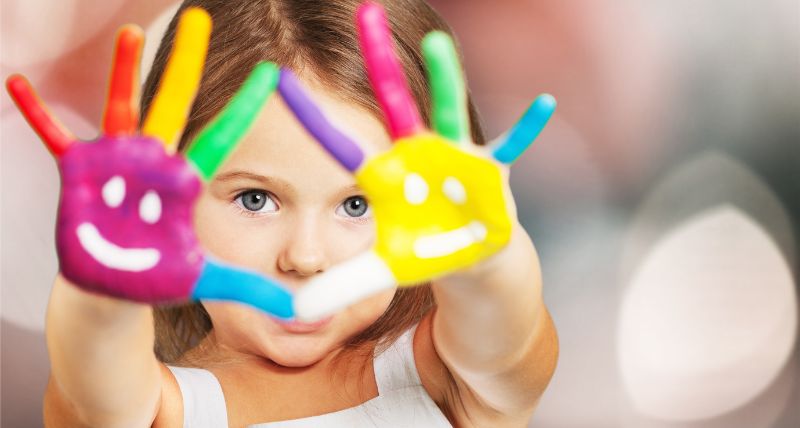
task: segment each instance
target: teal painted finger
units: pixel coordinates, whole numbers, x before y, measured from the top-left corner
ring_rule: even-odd
[[[537,137],[552,115],[556,107],[556,100],[550,94],[543,94],[538,96],[514,127],[509,131],[502,142],[498,144],[493,153],[493,157],[504,164],[511,164],[522,155]]]
[[[427,69],[432,96],[432,120],[434,130],[443,137],[456,142],[468,141],[470,137],[465,83],[454,42],[449,35],[441,31],[435,31],[426,35],[422,43],[423,53]]]
[[[260,111],[264,103],[277,87],[279,72],[278,67],[272,62],[262,62],[255,66],[246,80],[225,108],[209,125],[204,128],[192,143],[186,154],[187,159],[196,166],[202,178],[207,181],[212,178],[220,166],[233,150],[250,127]]]

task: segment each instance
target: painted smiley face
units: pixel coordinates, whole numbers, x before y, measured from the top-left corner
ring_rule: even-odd
[[[425,134],[397,141],[391,150],[372,159],[356,173],[357,180],[369,197],[376,217],[378,239],[376,250],[388,263],[393,273],[401,284],[409,284],[426,280],[470,265],[499,250],[509,241],[511,226],[502,191],[502,176],[499,168],[490,161],[464,152],[446,140],[434,134]]]
[[[139,136],[118,138],[104,137],[93,143],[73,145],[59,160],[63,183],[57,232],[57,244],[62,272],[68,279],[102,292],[105,284],[115,284],[115,294],[123,293],[122,297],[142,302],[180,300],[188,296],[201,271],[203,264],[202,251],[192,229],[192,206],[202,186],[195,172],[181,156],[168,156],[157,139]]]

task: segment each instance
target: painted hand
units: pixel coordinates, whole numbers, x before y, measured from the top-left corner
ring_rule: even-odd
[[[186,154],[175,154],[177,143],[199,84],[211,29],[211,19],[204,10],[190,8],[181,16],[173,50],[158,92],[139,133],[138,88],[138,69],[143,36],[138,26],[124,26],[118,33],[102,132],[97,141],[79,142],[49,114],[24,77],[15,74],[7,80],[7,89],[23,114],[57,160],[62,179],[62,189],[56,231],[57,249],[62,275],[78,286],[92,292],[152,304],[178,303],[190,299],[219,299],[239,301],[284,318],[293,317],[291,295],[276,283],[258,274],[222,264],[206,256],[198,242],[192,226],[192,208],[205,180],[210,178],[246,131],[262,105],[277,86],[278,70],[274,64],[262,63],[256,66],[240,90],[222,112],[195,139]]]
[[[538,97],[515,127],[488,147],[477,146],[471,141],[464,81],[452,39],[444,32],[431,32],[422,43],[432,93],[434,133],[423,125],[392,46],[391,34],[382,6],[368,2],[359,8],[358,19],[361,47],[369,77],[394,141],[392,149],[368,159],[356,143],[333,126],[305,93],[296,77],[288,70],[282,71],[279,89],[284,99],[310,133],[346,168],[353,173],[373,209],[377,228],[376,245],[371,251],[333,268],[312,280],[295,297],[297,317],[311,319],[326,315],[369,295],[396,285],[404,286],[418,284],[472,265],[496,253],[508,243],[512,228],[505,169],[525,151],[550,118],[555,108],[555,101],[549,94]]]

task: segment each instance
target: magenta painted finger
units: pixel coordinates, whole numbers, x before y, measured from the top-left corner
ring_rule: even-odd
[[[404,75],[398,58],[394,50],[391,33],[384,9],[381,5],[371,2],[367,2],[359,7],[357,14],[360,44],[370,82],[380,105],[384,113],[392,138],[396,139],[415,134],[423,130],[424,126]]]
[[[364,160],[364,154],[355,142],[330,123],[321,110],[310,98],[293,72],[282,68],[278,86],[281,96],[303,125],[332,156],[351,172],[355,172]]]

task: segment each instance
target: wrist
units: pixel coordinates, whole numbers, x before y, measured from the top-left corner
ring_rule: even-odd
[[[493,279],[520,270],[522,263],[526,269],[532,260],[538,266],[538,257],[531,241],[524,229],[518,222],[514,222],[509,242],[496,253],[481,261],[467,268],[452,273],[442,278],[438,282],[447,283],[454,282],[462,284],[478,284],[494,282]]]

